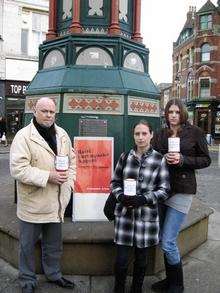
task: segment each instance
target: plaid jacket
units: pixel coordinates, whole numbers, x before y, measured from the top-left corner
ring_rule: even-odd
[[[115,213],[115,242],[120,245],[135,246],[142,248],[152,246],[157,244],[159,240],[158,233],[159,235],[159,222],[157,202],[166,200],[170,189],[169,180],[169,172],[165,160],[161,154],[151,148],[149,151],[144,154],[140,160],[136,155],[134,150],[131,150],[128,155],[124,169],[122,168],[123,164],[123,158],[124,154],[121,155],[115,169],[111,184],[112,191],[116,198],[121,194],[123,194],[123,179],[132,178],[137,181],[137,195],[143,195],[148,199],[153,199],[153,204],[149,206],[145,205],[136,209],[128,209],[119,203],[116,204]]]

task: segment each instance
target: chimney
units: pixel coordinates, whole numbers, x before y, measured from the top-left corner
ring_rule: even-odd
[[[187,14],[187,21],[193,20],[195,17],[196,10],[196,6],[189,6],[189,10]],[[219,1],[220,3],[220,0]]]

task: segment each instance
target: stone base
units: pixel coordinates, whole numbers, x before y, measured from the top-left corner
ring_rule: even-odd
[[[80,275],[112,275],[115,256],[115,252],[113,240],[113,223],[105,222],[90,222],[72,223],[70,218],[66,218],[63,228],[63,245],[62,270],[63,274]],[[16,267],[18,266],[18,249],[19,245],[18,238],[18,221],[16,217],[16,206],[13,202],[12,198],[4,197],[0,199],[1,210],[0,219],[0,257],[4,259],[11,264]],[[199,246],[207,240],[208,226],[208,220],[212,210],[195,198],[187,221],[182,230],[179,237],[179,247],[183,256]],[[163,264],[162,253],[158,247],[153,247],[149,249],[149,257],[146,275],[152,275],[163,269]],[[36,272],[41,274],[40,257],[40,243],[37,244],[36,251]],[[132,264],[132,259],[130,263]]]

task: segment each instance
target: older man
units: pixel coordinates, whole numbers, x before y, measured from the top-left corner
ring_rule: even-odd
[[[61,287],[70,288],[74,288],[74,283],[62,277],[60,269],[60,259],[62,252],[61,222],[63,222],[65,209],[70,199],[71,188],[75,174],[75,158],[72,151],[71,141],[66,132],[55,124],[55,105],[53,100],[48,98],[40,98],[36,104],[34,112],[34,117],[30,124],[19,131],[12,142],[10,154],[10,168],[11,174],[17,181],[18,192],[17,215],[19,219],[20,239],[19,266],[19,280],[23,293],[30,293],[34,292],[37,282],[35,271],[34,248],[41,234],[42,262],[43,269],[47,279]]]

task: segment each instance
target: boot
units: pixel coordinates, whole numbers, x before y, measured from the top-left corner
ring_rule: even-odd
[[[151,289],[156,292],[163,292],[167,290],[168,290],[169,286],[168,273],[168,264],[165,254],[164,255],[164,260],[165,268],[166,278],[153,284],[152,283]]]
[[[168,263],[168,273],[169,283],[169,289],[165,292],[170,293],[180,293],[184,292],[183,272],[182,264],[181,260],[179,263],[174,265],[169,265]]]
[[[146,267],[147,266],[142,267],[134,265],[133,276],[132,284],[130,293],[142,293],[142,288],[145,275]]]
[[[115,280],[114,289],[114,293],[124,293],[125,291],[125,286],[127,274],[127,268],[121,267],[119,267],[115,266]]]

